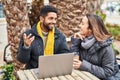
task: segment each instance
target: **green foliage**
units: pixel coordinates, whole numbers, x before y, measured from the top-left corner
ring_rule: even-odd
[[[107,23],[106,26],[107,29],[113,36],[115,40],[119,34],[120,36],[120,26],[116,25],[111,25]]]
[[[120,26],[116,25],[112,25],[108,23],[106,25],[107,30],[111,33],[115,40],[117,37],[118,36],[120,35],[119,31],[120,33]],[[120,52],[116,49],[115,48],[113,44],[112,43],[112,47],[116,55],[120,54],[118,53]]]
[[[120,16],[120,7],[118,11],[119,13]]]
[[[115,48],[115,47],[112,43],[112,47],[116,55],[120,54],[118,53],[120,52],[116,49]]]
[[[5,74],[2,79],[3,80],[15,80],[15,78],[12,73],[13,71],[13,64],[10,64],[2,66],[3,71],[4,69],[4,74]]]
[[[101,17],[103,21],[105,21],[106,15],[107,14],[104,14],[101,12],[97,10],[96,12],[96,16],[97,15]]]

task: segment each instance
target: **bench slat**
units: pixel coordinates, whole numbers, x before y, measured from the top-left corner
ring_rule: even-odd
[[[93,80],[101,80],[96,77],[92,75],[88,72],[83,72],[82,70],[83,75],[84,74]]]
[[[83,79],[79,77],[76,73],[72,72],[71,76],[73,76],[75,80],[83,80]]]
[[[34,69],[30,69],[31,74],[32,74],[35,79],[36,80],[44,80],[42,79],[38,79],[37,75],[38,76],[39,75],[35,74]]]
[[[34,76],[31,74],[30,70],[24,70],[25,75],[27,76],[28,80],[35,80]]]
[[[66,76],[58,76],[59,80],[68,80],[64,77]]]
[[[76,80],[70,75],[65,75],[65,77],[69,80]]]
[[[43,79],[46,80],[51,80],[53,79],[47,78]]]
[[[80,76],[83,80],[91,80],[89,77],[85,75],[81,72],[76,70],[73,71]]]
[[[53,77],[50,79],[55,80],[60,80],[56,77]]]
[[[19,80],[28,80],[26,76],[25,75],[24,71],[20,70],[18,71],[17,72],[18,77],[19,75]]]

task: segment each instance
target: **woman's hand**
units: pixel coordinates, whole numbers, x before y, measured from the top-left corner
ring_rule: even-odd
[[[74,59],[73,61],[73,65],[74,69],[76,69],[80,68],[80,67],[82,63],[79,59]]]
[[[81,39],[82,41],[85,37],[85,36],[80,34],[80,32],[78,32],[74,34],[74,38]]]

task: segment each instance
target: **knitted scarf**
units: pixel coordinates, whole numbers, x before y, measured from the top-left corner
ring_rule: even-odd
[[[54,51],[54,27],[53,30],[50,30],[47,37],[46,42],[46,44],[44,48],[44,56],[46,56],[53,55]],[[42,39],[43,41],[43,36],[42,31],[40,25],[40,23],[41,25],[40,20],[37,25],[37,30],[38,34]]]
[[[85,49],[89,49],[95,42],[96,41],[93,35],[90,36],[85,38],[84,39],[81,43],[81,46]]]

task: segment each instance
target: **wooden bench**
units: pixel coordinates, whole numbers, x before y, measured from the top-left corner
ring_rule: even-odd
[[[29,70],[21,70],[17,71],[17,75],[19,80],[101,80],[99,79],[90,73],[88,72],[76,70],[73,70],[72,74],[71,75],[67,75],[54,77],[42,79],[38,79],[37,75],[38,77],[38,72],[33,71],[36,69],[31,69]]]

